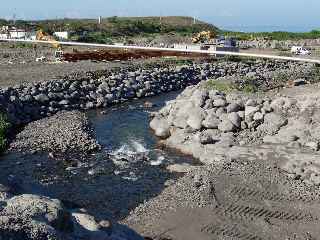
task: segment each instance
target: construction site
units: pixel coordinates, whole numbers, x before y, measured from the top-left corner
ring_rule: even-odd
[[[186,17],[101,18],[97,19],[83,19],[81,27],[69,19],[39,21],[37,30],[13,26],[0,28],[0,239],[9,240],[247,240],[318,240],[320,235],[320,188],[320,114],[319,110],[320,70],[320,59],[315,52],[320,43],[317,39],[282,43],[276,42],[281,47],[273,48],[273,39],[252,39],[247,43],[226,32],[219,31],[212,25]],[[267,48],[242,46],[257,43],[263,42]],[[110,43],[110,32],[118,37]],[[87,34],[86,28],[96,29]],[[140,34],[141,28],[149,34]]]

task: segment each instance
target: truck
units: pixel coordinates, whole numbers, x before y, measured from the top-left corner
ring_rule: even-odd
[[[309,55],[312,53],[309,50],[301,46],[292,46],[291,51],[292,54],[299,55]]]

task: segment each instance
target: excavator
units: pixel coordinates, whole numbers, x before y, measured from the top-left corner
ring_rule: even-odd
[[[208,42],[216,37],[216,34],[214,32],[210,31],[204,31],[200,32],[195,36],[192,38],[192,42],[195,43],[200,43],[198,42],[204,43]]]
[[[56,50],[54,54],[56,61],[61,61],[63,57],[64,52],[63,51],[61,46],[57,40],[52,36],[45,32],[41,29],[39,29],[36,34],[36,40],[43,41],[47,41],[51,43]]]

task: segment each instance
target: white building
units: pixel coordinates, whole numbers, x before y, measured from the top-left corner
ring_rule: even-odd
[[[201,50],[201,45],[199,44],[174,44],[173,48],[178,49],[194,50]]]
[[[0,39],[6,39],[10,38],[10,35],[7,33],[0,33]]]
[[[36,31],[27,31],[23,29],[18,29],[14,27],[5,26],[1,26],[3,27],[0,27],[0,39],[28,39],[35,40],[36,38]]]
[[[66,40],[69,39],[69,32],[65,31],[63,32],[54,32],[54,34],[53,35],[62,40]]]
[[[16,29],[14,28],[9,30],[9,34],[11,39],[25,39],[27,36],[27,31],[26,31],[22,29]]]

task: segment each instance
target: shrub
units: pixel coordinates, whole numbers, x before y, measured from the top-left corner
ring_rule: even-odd
[[[220,80],[212,80],[214,79],[206,81],[206,82],[204,87],[209,90],[214,89],[223,92],[228,93],[236,90],[237,89],[236,86],[232,83]]]

